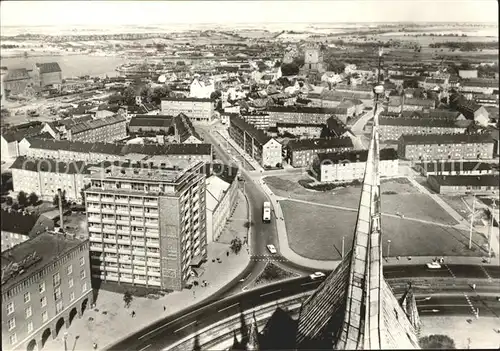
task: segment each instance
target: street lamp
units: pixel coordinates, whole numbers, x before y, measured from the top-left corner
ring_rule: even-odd
[[[64,347],[64,351],[67,351],[67,341],[68,333],[66,330],[63,335]]]
[[[387,259],[389,258],[390,252],[390,248],[391,240],[387,240],[388,245],[387,246]]]
[[[345,236],[343,236],[342,239],[342,259],[344,258],[344,254],[345,242]]]

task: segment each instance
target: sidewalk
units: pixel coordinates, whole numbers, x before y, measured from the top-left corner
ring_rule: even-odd
[[[249,163],[250,163],[253,168],[258,171],[263,172],[264,170],[258,162],[256,161],[251,157],[235,142],[231,138],[226,130],[217,130],[217,133],[223,137],[233,148],[237,150],[238,153]]]
[[[250,256],[244,248],[237,255],[231,253],[229,245],[226,241],[235,236],[242,238],[247,235],[248,229],[243,225],[248,219],[248,208],[244,196],[239,191],[238,204],[228,224],[220,238],[224,238],[224,242],[214,242],[207,245],[208,261],[201,266],[203,272],[197,281],[208,280],[208,287],[199,286],[170,293],[156,300],[138,297],[134,297],[129,309],[124,309],[123,295],[100,289],[95,310],[88,310],[81,319],[76,318],[68,330],[61,329],[56,339],[49,338],[43,349],[48,350],[64,350],[63,341],[64,330],[68,332],[67,345],[69,350],[80,350],[85,351],[92,350],[92,343],[96,343],[99,349],[103,349],[125,337],[144,328],[158,320],[175,313],[193,304],[208,298],[224,287],[237,277],[246,267],[250,261]],[[221,259],[222,263],[212,262],[217,257]],[[136,313],[135,318],[130,317],[132,310]],[[88,321],[91,316],[94,321]]]

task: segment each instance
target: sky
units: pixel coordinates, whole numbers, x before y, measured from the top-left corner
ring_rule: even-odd
[[[334,0],[312,1],[156,1],[67,1],[0,1],[0,26],[87,25],[91,26],[164,24],[177,23],[218,23],[222,24],[239,23],[313,22],[401,22],[498,22],[498,4],[496,0]]]

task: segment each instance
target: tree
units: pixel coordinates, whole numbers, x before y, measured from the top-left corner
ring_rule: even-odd
[[[456,349],[454,340],[450,338],[450,337],[446,335],[435,334],[420,338],[419,342],[422,349]]]
[[[230,247],[233,253],[238,254],[240,251],[242,247],[242,241],[238,237],[231,240],[231,242]]]
[[[92,185],[88,184],[83,187],[85,188],[82,188],[80,193],[82,201],[82,205],[85,207],[86,207],[85,194],[85,190],[89,188],[90,188],[90,186]]]
[[[6,203],[8,206],[12,206],[13,205],[13,201],[12,196],[11,198],[10,196],[6,198]]]
[[[25,192],[24,191],[20,191],[17,196],[17,201],[20,206],[24,207],[28,205],[28,198]]]
[[[137,94],[136,90],[137,89],[132,86],[128,86],[124,91],[122,95],[123,97],[123,102],[127,105],[134,105],[135,103],[135,99],[138,94]]]
[[[29,196],[29,203],[34,206],[38,205],[39,199],[38,195],[34,192],[32,192]]]
[[[63,189],[61,199],[63,208],[67,206],[68,204],[66,197],[66,193]],[[56,194],[53,199],[53,205],[55,206],[59,206],[59,196],[60,195]]]
[[[133,299],[133,298],[132,294],[128,291],[127,290],[124,294],[123,299],[126,308],[129,308],[131,303]]]
[[[171,90],[166,86],[160,86],[162,87],[157,87],[154,89],[153,89],[151,97],[152,102],[153,102],[158,105],[161,104],[161,99],[165,98],[170,96]]]
[[[290,64],[283,64],[281,67],[282,75],[284,76],[288,76],[297,75],[299,72],[299,67],[297,64],[293,63],[288,63]]]

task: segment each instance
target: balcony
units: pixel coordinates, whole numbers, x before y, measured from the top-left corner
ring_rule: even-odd
[[[120,278],[120,282],[131,283],[134,281],[130,278],[128,278],[120,277],[119,280]]]
[[[100,207],[90,206],[87,207],[87,212],[90,213],[100,213]]]
[[[98,252],[102,252],[102,245],[92,245],[91,243],[90,247],[90,251]]]
[[[132,205],[143,205],[143,203],[142,199],[130,199],[130,202],[128,202]]]
[[[144,211],[140,210],[141,211],[135,210],[131,210],[130,213],[130,215],[134,215],[136,216],[143,217],[144,215]]]
[[[87,196],[86,199],[87,202],[100,202],[100,200],[99,196]]]
[[[102,229],[100,226],[89,226],[88,228],[89,232],[92,232],[101,233]]]
[[[118,267],[114,266],[105,266],[105,270],[108,272],[113,272],[117,273],[118,271]]]
[[[146,253],[147,257],[160,258],[160,252],[153,252],[147,251]]]
[[[106,208],[102,208],[102,213],[107,214],[113,214],[115,213],[115,209]]]
[[[118,249],[118,253],[121,254],[130,255],[131,253],[131,249],[130,247],[128,248],[120,248]]]
[[[148,285],[152,286],[156,286],[160,287],[161,286],[161,282],[158,280],[149,280],[148,283]]]
[[[124,215],[129,215],[129,211],[127,210],[118,210],[118,208],[115,212],[117,213],[115,214]]]
[[[112,253],[116,254],[116,247],[110,248],[112,247],[104,247],[104,252],[107,253]]]
[[[118,261],[117,257],[109,256],[110,255],[105,255],[104,257],[104,261],[107,262],[116,262]]]
[[[103,203],[114,203],[114,197],[102,197],[100,201]]]
[[[145,227],[152,228],[158,228],[159,222],[157,221],[146,221],[145,225],[147,226]]]
[[[115,203],[118,204],[127,204],[129,203],[128,198],[117,198],[119,197],[115,198]]]
[[[117,229],[116,232],[117,234],[126,235],[128,236],[130,234],[130,230]]]
[[[145,212],[145,217],[152,218],[158,218],[158,212]]]
[[[135,247],[144,247],[145,242],[143,241],[145,240],[132,240],[132,245]]]
[[[147,275],[153,277],[161,277],[161,273],[160,272],[148,270]]]
[[[110,234],[115,234],[116,230],[115,228],[103,228],[102,231],[103,233]]]
[[[155,241],[146,241],[146,247],[159,248],[160,246],[160,245],[159,241],[153,242]]]
[[[119,268],[121,273],[123,273],[132,274],[132,270],[131,266],[130,268],[123,268],[121,267]]]
[[[117,242],[118,244],[125,245],[130,245],[130,240],[128,239],[118,239]]]
[[[156,201],[145,201],[144,204],[144,206],[153,207],[158,207],[158,202]]]
[[[101,217],[99,216],[89,216],[88,218],[88,222],[92,222],[101,223]]]
[[[148,267],[155,267],[160,268],[161,265],[159,261],[155,261],[147,260],[146,262]]]
[[[159,238],[159,232],[151,231],[146,231],[145,236],[148,238]]]
[[[132,226],[134,226],[143,227],[144,223],[145,222],[141,221],[133,220],[135,221],[131,221],[130,224]]]

